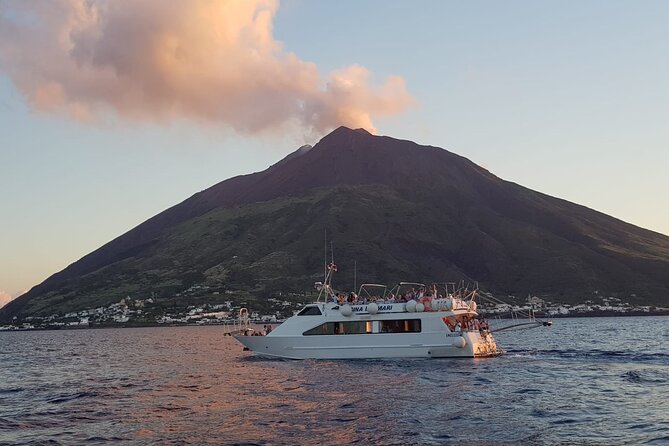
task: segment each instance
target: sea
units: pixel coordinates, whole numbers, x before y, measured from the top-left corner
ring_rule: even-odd
[[[500,332],[495,337],[506,353],[496,358],[475,359],[377,360],[276,360],[259,358],[246,351],[218,326],[0,332],[0,445],[15,445],[417,445],[669,445],[669,317],[575,318],[555,319],[552,326],[513,332]]]

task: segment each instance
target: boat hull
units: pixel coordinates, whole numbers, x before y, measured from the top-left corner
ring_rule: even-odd
[[[250,350],[261,356],[295,359],[368,359],[391,358],[469,358],[495,356],[499,354],[495,341],[490,335],[482,335],[478,332],[467,332],[465,333],[449,333],[419,334],[393,334],[371,335],[361,335],[325,336],[234,336],[237,340]]]

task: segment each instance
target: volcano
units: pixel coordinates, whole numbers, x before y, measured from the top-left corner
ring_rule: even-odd
[[[324,232],[332,244],[339,269],[334,284],[347,289],[353,286],[353,275],[367,282],[396,283],[402,280],[438,281],[477,280],[481,287],[494,293],[551,296],[553,301],[574,302],[596,294],[624,297],[630,303],[665,304],[669,296],[669,237],[627,223],[594,210],[505,181],[467,159],[443,149],[341,127],[321,139],[314,147],[304,146],[266,170],[225,180],[158,214],[52,276],[0,310],[0,319],[83,309],[116,302],[123,297],[172,296],[193,285],[265,296],[286,292],[300,292],[322,277]]]

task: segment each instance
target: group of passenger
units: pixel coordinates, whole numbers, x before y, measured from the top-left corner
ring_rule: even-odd
[[[432,299],[444,299],[443,295],[439,294],[435,285],[430,289],[412,289],[397,296],[391,292],[383,296],[375,295],[359,296],[354,291],[347,294],[337,292],[333,294],[333,301],[339,305],[349,304],[352,305],[365,305],[373,302],[379,304],[405,303],[410,301],[421,302],[424,306],[424,311],[432,311]],[[464,315],[454,320],[450,318],[443,318],[451,331],[480,331],[485,336],[490,330],[488,322],[480,316],[475,318]]]
[[[244,329],[243,335],[246,336],[265,336],[272,332],[272,326],[270,325],[263,325],[263,330],[261,331],[256,330],[249,328],[245,330]]]
[[[459,330],[461,333],[467,331],[478,331],[484,336],[491,331],[488,322],[480,316],[473,318],[467,315],[463,315],[454,319],[446,317],[443,320],[452,332]]]
[[[460,324],[464,330],[489,331],[489,325],[487,321],[479,316],[478,318],[469,318],[463,317]]]
[[[333,302],[342,305],[346,304],[346,303],[354,305],[359,304],[368,304],[373,302],[378,303],[396,303],[395,296],[391,293],[387,296],[384,297],[376,295],[359,296],[354,292],[350,292],[349,294],[336,292],[333,296]]]
[[[333,296],[333,302],[342,305],[347,303],[353,305],[368,304],[373,302],[379,304],[405,303],[413,300],[417,302],[421,302],[426,305],[426,310],[433,299],[442,299],[444,296],[438,293],[435,285],[432,289],[422,290],[417,290],[413,289],[397,296],[391,292],[384,296],[375,295],[359,296],[354,291],[348,294],[336,292]]]

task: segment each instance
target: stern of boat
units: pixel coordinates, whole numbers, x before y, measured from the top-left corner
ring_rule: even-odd
[[[464,338],[466,342],[466,347],[474,358],[485,357],[491,357],[500,355],[501,351],[498,347],[494,338],[491,333],[488,332],[473,331],[464,333]]]

